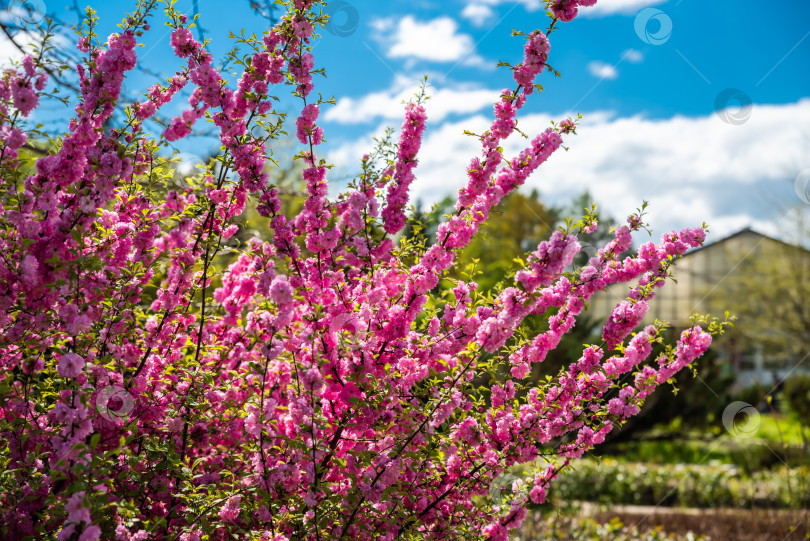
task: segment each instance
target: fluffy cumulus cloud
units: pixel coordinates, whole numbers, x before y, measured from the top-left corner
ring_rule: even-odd
[[[632,48],[625,50],[622,56],[622,59],[632,63],[641,63],[644,58],[643,54],[638,50]]]
[[[537,11],[542,7],[542,3],[532,0],[520,0],[516,2],[513,0],[468,0],[461,14],[465,18],[469,20],[477,26],[491,26],[498,22],[499,19],[494,7],[500,4],[511,4],[513,8],[522,5],[527,11]]]
[[[609,112],[586,113],[576,136],[566,136],[565,144],[571,150],[558,152],[527,182],[526,189],[537,188],[550,204],[565,205],[587,189],[604,212],[619,218],[631,213],[645,200],[650,201],[649,219],[656,236],[671,229],[710,223],[713,238],[718,239],[745,226],[751,226],[766,233],[778,233],[782,207],[801,203],[794,192],[793,180],[800,171],[810,167],[805,151],[807,137],[801,127],[810,124],[810,99],[783,105],[755,105],[751,117],[742,125],[727,124],[717,115],[652,119],[643,116],[617,117]],[[459,121],[431,122],[431,105],[428,101],[428,126],[411,198],[431,203],[453,194],[465,183],[465,167],[480,148],[476,138],[463,135],[464,129],[479,133],[486,129],[490,120],[481,113]],[[330,157],[340,166],[350,171],[369,147],[369,141],[356,142],[337,147]],[[521,117],[520,126],[525,133],[538,133],[549,125],[550,117],[541,113]],[[515,135],[504,145],[507,157],[517,154],[526,142]]]
[[[344,97],[339,99],[334,107],[328,108],[324,116],[326,120],[345,124],[374,122],[380,120],[401,122],[403,114],[403,103],[409,101],[418,91],[418,78],[399,75],[388,89],[368,94],[359,98]],[[431,88],[429,106],[432,122],[441,122],[451,114],[470,114],[492,105],[493,97],[498,95],[498,90],[482,88],[478,85],[468,84],[455,84],[451,86],[442,86]]]
[[[7,66],[13,62],[17,62],[21,61],[24,55],[14,43],[7,38],[5,34],[0,34],[0,66]],[[15,42],[26,50],[31,50],[33,44],[38,42],[37,36],[24,31],[16,34],[14,37]]]
[[[498,22],[498,15],[494,8],[500,4],[506,4],[514,6],[521,5],[528,11],[536,11],[542,8],[543,3],[536,0],[520,0],[516,2],[512,0],[468,0],[462,12],[462,16],[478,26],[486,26],[493,25]],[[581,15],[589,17],[599,17],[617,14],[628,15],[635,15],[641,8],[664,3],[668,0],[601,0],[591,7],[580,7]]]
[[[34,54],[34,47],[41,45],[42,39],[41,33],[37,31],[18,30],[20,31],[12,31],[13,41],[4,33],[0,32],[0,67],[7,67],[13,63],[21,62],[25,55],[20,48],[30,54]],[[73,33],[66,32],[63,28],[61,33],[52,34],[48,41],[48,45],[57,49],[66,49],[71,48],[75,45]],[[0,21],[13,27],[18,24],[12,17],[14,13],[7,10],[0,9]]]
[[[496,16],[493,10],[488,4],[474,3],[469,3],[463,8],[461,15],[464,18],[471,21],[475,26],[484,26],[487,22],[492,20]]]
[[[615,66],[599,61],[593,61],[588,64],[588,70],[592,75],[601,79],[616,79],[618,76],[618,71]]]
[[[385,48],[384,55],[390,58],[401,58],[411,60],[424,60],[436,62],[459,62],[466,65],[486,65],[485,60],[476,53],[476,48],[472,36],[459,32],[458,24],[454,19],[445,16],[422,22],[409,14],[399,19],[389,18],[375,20],[370,24],[376,33],[377,40]]]

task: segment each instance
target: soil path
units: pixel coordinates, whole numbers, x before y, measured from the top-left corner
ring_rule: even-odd
[[[626,526],[635,526],[644,530],[660,526],[664,531],[682,535],[691,532],[707,535],[714,541],[788,541],[810,539],[810,510],[718,509],[695,509],[643,506],[617,505],[605,511],[604,507],[588,503],[582,503],[582,515],[600,522],[607,522],[617,516]]]

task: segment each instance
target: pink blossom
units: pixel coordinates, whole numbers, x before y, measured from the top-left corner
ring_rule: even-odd
[[[444,538],[463,528],[501,541],[526,518],[528,502],[543,503],[556,475],[639,409],[657,386],[706,352],[712,337],[697,326],[684,332],[667,354],[650,362],[653,342],[664,340],[659,326],[638,327],[675,260],[706,240],[702,227],[669,233],[624,258],[643,216],[634,214],[580,270],[570,265],[581,247],[576,235],[598,227],[593,215],[553,234],[521,257],[526,263],[492,292],[482,292],[456,261],[503,200],[541,170],[577,128],[570,118],[530,136],[511,154],[504,154],[538,78],[549,70],[550,38],[539,30],[525,35],[521,62],[510,72],[516,83],[493,96],[492,118],[474,139],[481,146],[469,160],[457,204],[430,238],[401,236],[426,126],[426,106],[417,101],[407,104],[397,145],[364,155],[345,193],[337,194],[330,163],[318,154],[325,132],[317,123],[325,99],[314,100],[317,47],[313,46],[323,7],[311,0],[295,0],[262,39],[245,37],[248,55],[222,73],[185,15],[170,9],[170,51],[181,60],[175,75],[151,87],[122,123],[112,121],[128,71],[135,67],[146,16],[140,7],[103,43],[79,42],[89,59],[76,65],[80,95],[64,133],[23,179],[17,151],[33,133],[23,110],[34,105],[47,80],[31,57],[0,75],[0,133],[5,151],[0,167],[19,183],[0,186],[0,218],[3,222],[0,305],[0,366],[25,380],[2,396],[7,419],[18,420],[2,458],[11,474],[28,482],[6,485],[0,505],[12,510],[10,537],[27,537],[61,523],[58,539],[146,539],[148,524],[162,524],[160,536],[190,540],[238,535],[280,541],[296,538],[392,539],[411,536]],[[532,383],[532,372],[574,329],[592,297],[612,284],[636,284],[603,325],[604,346],[589,346],[551,380]],[[171,161],[159,149],[190,135],[202,118],[218,138],[219,153],[194,180],[170,179]],[[273,185],[274,134],[295,129],[303,194],[291,199],[286,186]],[[535,463],[541,454],[552,463],[531,482],[514,481],[510,498],[496,505],[484,496],[509,467]],[[297,118],[273,110],[286,85],[301,109]],[[590,2],[568,0],[548,6],[559,22]],[[123,514],[116,502],[137,502],[138,517]],[[215,507],[198,510],[198,495],[205,495]],[[167,118],[165,131],[153,133],[155,120]],[[188,104],[174,103],[181,92]]]
[[[84,530],[79,537],[77,541],[96,541],[100,538],[101,534],[101,530],[100,526],[96,525],[91,525]]]
[[[231,496],[220,510],[219,515],[225,522],[234,522],[239,516],[241,496]]]
[[[27,135],[20,130],[16,128],[10,130],[8,134],[4,139],[7,147],[14,150],[18,149],[24,145],[27,140]]]
[[[286,276],[278,274],[271,284],[270,289],[270,296],[277,305],[281,306],[285,306],[292,302],[294,292],[288,281]]]
[[[63,354],[60,356],[57,369],[60,376],[71,378],[76,378],[81,374],[84,367],[85,362],[83,358],[75,353],[71,352]]]
[[[541,504],[545,502],[546,498],[546,490],[543,486],[539,485],[534,485],[531,490],[529,495],[532,501],[536,504]]]

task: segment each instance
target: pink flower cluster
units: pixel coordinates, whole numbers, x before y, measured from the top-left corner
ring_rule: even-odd
[[[300,142],[307,145],[311,136],[313,145],[317,145],[322,142],[323,132],[322,128],[315,126],[315,122],[319,115],[319,106],[312,104],[305,106],[296,122],[297,130],[297,137]]]
[[[92,60],[79,68],[82,97],[55,152],[35,160],[36,170],[19,193],[14,162],[1,159],[0,208],[0,367],[10,383],[0,391],[0,433],[6,474],[0,482],[0,512],[12,538],[45,532],[60,539],[219,539],[245,535],[261,539],[395,539],[406,534],[439,540],[461,536],[503,539],[526,518],[528,502],[543,503],[558,473],[639,409],[650,392],[707,350],[712,337],[699,327],[686,330],[665,355],[650,359],[661,329],[651,325],[632,335],[678,257],[705,240],[702,228],[669,234],[621,260],[642,220],[634,215],[580,271],[569,268],[580,247],[576,235],[597,228],[592,216],[542,242],[494,299],[478,291],[477,284],[453,278],[453,262],[497,204],[551,158],[574,121],[543,131],[512,159],[502,157],[501,143],[515,131],[517,115],[547,64],[550,30],[528,34],[522,62],[513,70],[518,88],[501,92],[489,130],[480,136],[481,154],[471,160],[456,209],[427,247],[391,239],[401,229],[426,122],[425,107],[409,103],[393,160],[364,156],[361,173],[335,201],[328,197],[327,163],[314,154],[324,135],[317,123],[322,102],[307,103],[313,89],[313,39],[323,18],[310,0],[295,0],[283,18],[254,46],[234,89],[228,86],[182,16],[170,6],[171,49],[186,65],[164,86],[154,86],[124,128],[106,128],[125,73],[135,65],[135,43],[154,7],[144,3],[105,45],[90,49],[88,35],[79,42]],[[298,215],[288,218],[280,191],[266,176],[267,142],[252,123],[271,114],[271,86],[287,82],[303,105],[295,123],[307,196]],[[634,285],[606,322],[603,345],[589,347],[549,383],[532,381],[530,373],[574,326],[588,300],[614,282]],[[183,139],[202,118],[217,129],[223,152],[182,190],[163,183],[152,168],[166,162],[156,151],[167,141]],[[0,91],[0,137],[7,158],[30,137],[13,85],[41,91],[39,66],[26,59],[22,73],[6,72]],[[190,82],[189,106],[154,139],[144,126]],[[513,464],[535,464],[533,479],[516,481],[505,501],[488,501],[492,484]],[[256,204],[265,238],[247,238],[243,217],[249,204]],[[548,329],[538,334],[527,327],[526,318],[548,313]],[[553,4],[552,11],[572,9],[569,2]]]
[[[81,490],[71,496],[65,506],[65,510],[67,514],[65,525],[59,533],[57,537],[58,541],[66,541],[73,538],[75,532],[81,532],[77,539],[80,541],[95,541],[99,539],[101,534],[101,530],[99,526],[91,523],[92,522],[89,509],[85,507],[83,501],[85,493]]]
[[[550,49],[550,43],[546,35],[542,32],[538,30],[528,37],[524,50],[525,57],[523,62],[515,68],[514,79],[523,89],[524,96],[531,93],[535,78],[541,73],[546,66],[546,63]]]
[[[11,102],[13,106],[22,116],[27,117],[39,102],[37,91],[42,91],[47,83],[48,77],[46,73],[37,74],[31,55],[26,55],[23,60],[24,73],[20,74],[12,70],[6,70],[0,86],[0,98],[6,103]],[[4,107],[1,113],[5,116],[9,115],[8,107]]]
[[[578,12],[578,6],[588,7],[596,4],[596,0],[553,0],[549,3],[549,7],[555,18],[563,22],[569,22],[577,16]]]
[[[527,269],[519,271],[516,275],[516,279],[527,292],[533,292],[539,287],[544,287],[551,284],[573,260],[574,256],[579,252],[581,247],[573,235],[564,235],[559,231],[555,231],[549,240],[541,242],[536,250],[529,255]]]
[[[388,188],[386,207],[382,211],[383,222],[386,233],[394,234],[401,230],[405,223],[404,207],[408,199],[408,189],[414,178],[413,171],[417,164],[417,157],[421,144],[422,135],[425,127],[426,115],[424,108],[420,105],[409,103],[406,107],[406,111],[398,147],[397,160],[393,174],[392,183]]]
[[[36,108],[39,102],[38,92],[44,89],[48,80],[48,74],[41,70],[37,71],[32,55],[26,55],[22,62],[22,72],[12,69],[5,70],[0,79],[0,138],[2,145],[0,152],[0,161],[13,165],[18,155],[17,151],[27,142],[28,137],[16,124],[16,120],[19,116],[28,117],[32,110]]]

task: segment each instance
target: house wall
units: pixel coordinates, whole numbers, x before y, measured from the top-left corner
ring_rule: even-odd
[[[645,325],[657,320],[665,320],[675,327],[682,328],[690,325],[690,316],[694,313],[706,313],[710,311],[709,302],[712,292],[723,285],[723,281],[748,258],[757,257],[763,243],[778,242],[751,231],[744,231],[723,241],[689,253],[675,264],[672,276],[678,283],[668,280],[665,286],[657,292],[656,296],[649,304],[649,311],[644,320]],[[615,284],[592,297],[588,310],[591,315],[606,320],[615,306],[625,298],[634,284]]]
[[[675,264],[672,274],[677,283],[670,279],[649,303],[649,311],[642,324],[650,324],[657,320],[666,320],[674,329],[681,329],[691,326],[690,316],[694,313],[706,314],[717,311],[712,305],[712,296],[725,293],[723,287],[729,277],[745,268],[746,261],[762,257],[764,251],[772,255],[770,248],[787,246],[776,240],[749,230],[744,230],[727,238],[687,254]],[[785,359],[770,359],[761,347],[741,347],[731,339],[719,342],[720,353],[737,377],[737,385],[743,387],[756,383],[769,384],[775,376],[782,377],[794,370],[793,362],[785,363]],[[588,313],[602,321],[606,321],[614,307],[627,296],[633,284],[616,284],[595,295],[589,304]],[[810,360],[797,368],[799,372],[810,372]],[[810,267],[810,251],[807,256]]]

